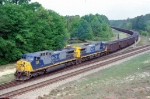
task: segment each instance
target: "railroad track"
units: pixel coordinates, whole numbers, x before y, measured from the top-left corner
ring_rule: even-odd
[[[23,81],[14,81],[14,80],[10,82],[6,83],[0,85],[0,90],[2,90],[12,87],[26,83],[31,82],[35,80],[41,79],[41,78],[54,75],[58,73],[60,73],[64,72],[68,70],[71,70],[75,68],[87,65],[93,63],[100,61],[106,60],[106,59],[115,57],[116,56],[130,52],[132,51],[130,50],[134,50],[132,49],[129,50],[124,52],[118,52],[104,56],[93,60],[87,61],[89,62],[85,62],[81,64],[80,64],[65,68],[61,70],[54,72],[39,76],[35,78],[29,79],[31,80]],[[142,46],[135,48],[134,49],[137,50],[143,47],[147,47],[150,46],[150,45],[145,45],[143,46]]]
[[[43,82],[38,83],[30,86],[26,87],[10,92],[6,93],[2,95],[0,95],[0,98],[3,97],[11,98],[17,95],[20,95],[26,92],[42,87],[56,82],[69,78],[73,76],[75,76],[84,72],[85,72],[98,68],[102,66],[107,65],[109,64],[123,59],[137,54],[140,53],[141,53],[145,51],[150,50],[150,45],[145,45],[147,46],[143,46],[138,48],[131,51],[129,52],[132,52],[128,54],[127,55],[128,51],[126,52],[122,52],[122,55],[115,57],[117,58],[110,59],[98,64],[88,67],[82,69],[66,74],[53,78],[54,79],[47,80]],[[113,57],[117,55],[119,53],[115,53],[115,54],[108,55],[112,57]],[[105,56],[105,58],[106,60],[107,56]],[[94,63],[93,62],[96,60],[90,62]],[[82,63],[80,66],[83,65]],[[104,57],[102,58],[103,60],[104,58]],[[88,63],[87,61],[86,63]]]
[[[1,90],[15,86],[23,83],[24,82],[20,82],[13,80],[13,81],[6,83],[0,85],[0,90]]]

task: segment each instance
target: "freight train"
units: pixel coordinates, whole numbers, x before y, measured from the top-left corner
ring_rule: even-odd
[[[110,42],[105,43],[103,42],[97,42],[89,44],[86,44],[82,46],[68,47],[62,49],[57,51],[52,51],[48,50],[31,53],[23,54],[20,60],[18,61],[17,62],[15,76],[15,80],[27,80],[33,77],[35,77],[39,75],[43,75],[45,73],[50,72],[63,68],[73,65],[82,63],[82,62],[96,58],[107,54],[112,53],[127,47],[133,44],[138,41],[138,32],[130,30],[121,29],[119,28],[113,27],[111,28],[115,29],[131,35],[126,38]]]

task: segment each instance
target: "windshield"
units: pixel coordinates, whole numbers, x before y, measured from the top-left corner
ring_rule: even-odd
[[[31,61],[35,58],[32,56],[27,56],[27,58],[26,59]]]
[[[21,59],[26,59],[26,57],[24,56],[22,56]]]

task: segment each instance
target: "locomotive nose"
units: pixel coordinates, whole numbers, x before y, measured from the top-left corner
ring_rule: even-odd
[[[31,63],[25,60],[20,60],[18,61],[17,62],[16,67],[16,71],[23,71],[32,72],[33,71]]]
[[[23,71],[21,70],[25,71],[25,69],[26,61],[20,60],[18,61],[17,62],[17,68],[16,66],[17,70]]]
[[[17,64],[24,67],[26,63],[25,61],[21,61],[20,64]]]
[[[18,61],[17,62],[16,66],[15,79],[18,80],[24,80],[29,79],[29,78],[30,74],[29,76],[30,72],[34,71],[33,70],[30,62],[24,60],[20,60]]]

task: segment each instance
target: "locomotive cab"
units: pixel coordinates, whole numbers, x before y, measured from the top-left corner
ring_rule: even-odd
[[[23,54],[21,58],[17,63],[17,70],[21,69],[19,70],[24,71],[32,72],[33,70],[34,69],[35,69],[38,64],[39,66],[40,56],[39,55],[31,54]],[[33,68],[33,66],[34,66],[34,67]]]
[[[51,64],[51,56],[50,58],[51,54],[51,51],[42,51],[38,52],[25,54],[24,53],[19,61],[17,61],[16,67],[16,71],[15,76],[16,80],[22,80],[22,79],[26,80],[30,78],[31,76],[35,76],[41,73],[41,74],[45,72],[43,71],[41,71],[40,68],[44,68],[43,67]],[[38,74],[33,73],[36,71],[38,71]]]

